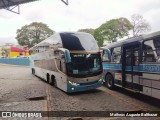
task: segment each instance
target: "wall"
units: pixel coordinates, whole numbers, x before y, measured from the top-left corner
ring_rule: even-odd
[[[17,65],[24,66],[29,66],[30,64],[29,58],[0,58],[0,63],[7,64]]]

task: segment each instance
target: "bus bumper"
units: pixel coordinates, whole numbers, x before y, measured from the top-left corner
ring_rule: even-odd
[[[102,78],[101,80],[100,80],[93,84],[85,85],[80,85],[76,86],[68,83],[67,86],[67,92],[70,93],[78,92],[90,90],[95,89],[101,86],[102,86],[103,82]]]

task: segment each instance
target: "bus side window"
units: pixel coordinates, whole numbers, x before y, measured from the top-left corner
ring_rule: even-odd
[[[65,61],[65,57],[64,52],[60,51],[59,53],[60,65],[60,70],[64,73],[66,73]]]
[[[108,54],[106,50],[103,50],[102,59],[103,62],[109,62],[110,61],[108,57]]]
[[[62,64],[60,59],[59,62],[59,68],[62,72]]]
[[[125,57],[126,60],[126,64],[127,66],[131,66],[131,48],[130,48],[126,50],[126,59]]]
[[[65,59],[66,58],[62,58],[60,61],[60,69],[63,73],[67,73],[66,72]]]
[[[112,62],[115,63],[121,63],[121,47],[115,47],[117,48],[113,48],[112,57]]]
[[[133,65],[136,66],[139,64],[139,52],[138,54],[139,50],[139,47],[138,47],[134,48],[134,50],[133,54],[134,56],[133,55],[134,60],[134,61]]]
[[[152,39],[154,40],[149,40],[144,42],[143,47],[143,62],[158,62],[158,57],[159,55],[157,51],[158,49],[158,40],[156,40]]]

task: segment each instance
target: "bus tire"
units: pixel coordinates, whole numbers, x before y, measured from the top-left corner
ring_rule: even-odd
[[[54,75],[51,76],[52,84],[54,87],[57,87],[57,83]]]
[[[32,68],[32,74],[35,75],[35,70],[36,69]]]
[[[104,84],[107,88],[112,89],[114,89],[114,79],[112,75],[110,74],[106,74],[105,79],[105,83]]]
[[[50,83],[50,76],[47,72],[46,79],[47,77],[47,83]]]

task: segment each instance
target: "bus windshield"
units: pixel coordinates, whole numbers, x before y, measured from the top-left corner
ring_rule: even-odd
[[[87,77],[96,75],[102,72],[102,66],[101,62],[100,53],[98,54],[71,54],[71,63],[68,63],[67,66],[67,72],[69,76],[74,77]]]

